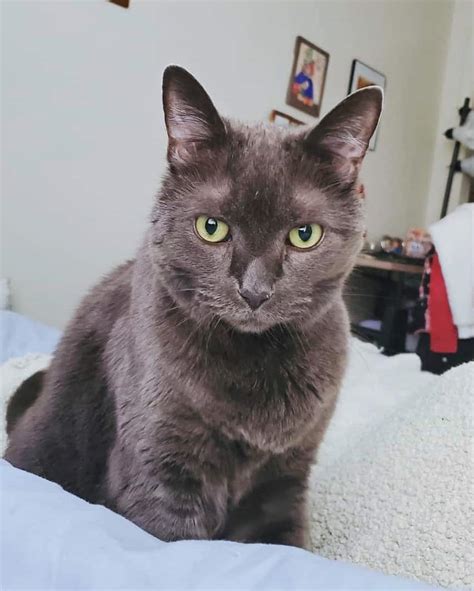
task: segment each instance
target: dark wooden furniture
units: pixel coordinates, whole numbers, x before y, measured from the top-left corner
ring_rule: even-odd
[[[376,256],[362,254],[357,257],[355,270],[348,283],[346,300],[351,318],[352,328],[354,333],[373,342],[382,348],[387,355],[404,352],[408,326],[408,302],[416,300],[418,289],[423,271],[423,261],[381,258]],[[367,303],[370,304],[371,311],[377,319],[381,321],[381,329],[377,330],[361,327],[356,316],[354,297],[368,309]]]
[[[395,260],[391,260],[381,259],[372,255],[364,254],[360,254],[357,258],[356,263],[356,267],[363,268],[371,268],[383,270],[390,272],[394,272],[414,274],[422,275],[423,271],[423,263],[417,262],[402,262]]]

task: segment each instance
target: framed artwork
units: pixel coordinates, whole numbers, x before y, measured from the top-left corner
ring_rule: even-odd
[[[386,79],[385,75],[360,61],[355,59],[352,64],[348,93],[349,94],[355,91],[362,88],[373,85],[378,85],[385,91]],[[378,132],[378,128],[377,128],[371,139],[369,146],[369,150],[375,150]]]
[[[129,0],[108,0],[111,2],[120,6],[124,8],[128,8],[129,6]]]
[[[295,118],[280,111],[276,110],[272,110],[270,116],[270,121],[276,125],[284,127],[291,127],[295,126],[304,125],[303,122]]]
[[[323,95],[329,60],[329,54],[312,43],[301,37],[297,36],[295,44],[293,64],[287,94],[287,104],[315,117],[319,117]]]

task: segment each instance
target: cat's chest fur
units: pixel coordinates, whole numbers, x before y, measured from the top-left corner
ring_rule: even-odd
[[[332,383],[324,359],[317,359],[289,336],[281,333],[279,342],[252,341],[245,338],[223,342],[219,340],[196,338],[185,332],[181,335],[169,326],[169,331],[157,332],[152,330],[140,332],[141,344],[155,340],[150,346],[157,353],[153,359],[143,364],[133,347],[126,353],[113,373],[115,381],[122,374],[124,379],[116,381],[114,387],[117,404],[117,439],[109,463],[109,491],[119,510],[147,529],[143,516],[152,513],[153,502],[166,503],[167,493],[163,480],[163,470],[169,469],[171,463],[179,464],[179,478],[188,495],[196,478],[205,490],[211,491],[216,507],[216,532],[222,529],[234,508],[255,488],[270,462],[299,445],[313,451],[320,437],[318,422],[323,423],[334,402],[335,393],[327,384]],[[130,334],[130,326],[125,321],[121,330],[122,338]]]
[[[191,323],[184,322],[177,328],[176,318],[164,316],[153,325],[139,328],[134,348],[129,348],[121,362],[121,371],[112,373],[128,376],[122,381],[118,380],[118,396],[123,399],[124,421],[128,421],[128,415],[137,414],[146,422],[160,422],[163,414],[181,420],[190,430],[197,425],[230,441],[242,443],[259,453],[281,453],[301,440],[330,403],[339,380],[335,378],[340,372],[339,362],[329,362],[331,347],[327,346],[327,353],[315,355],[310,342],[304,343],[302,338],[282,328],[265,337],[229,333],[223,330],[207,334]],[[157,353],[144,361],[140,351],[146,348]],[[130,326],[125,323],[121,335],[130,335]]]

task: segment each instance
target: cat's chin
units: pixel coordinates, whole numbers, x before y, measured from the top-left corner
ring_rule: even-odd
[[[251,317],[245,320],[239,319],[226,319],[227,323],[232,326],[233,329],[243,333],[252,334],[260,334],[270,329],[278,323],[267,319],[266,320],[256,317]]]

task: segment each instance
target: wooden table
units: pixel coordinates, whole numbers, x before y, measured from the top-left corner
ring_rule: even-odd
[[[359,254],[356,260],[356,267],[364,267],[377,269],[395,272],[417,274],[422,274],[424,268],[423,263],[407,263],[399,261],[393,261],[380,259],[368,254]]]
[[[383,314],[381,331],[377,341],[379,346],[388,354],[398,353],[405,350],[404,344],[407,332],[407,327],[406,314],[401,313],[404,287],[404,278],[407,274],[420,275],[420,281],[424,270],[424,262],[409,262],[381,259],[368,254],[359,254],[356,260],[356,268],[363,269],[372,269],[386,273],[387,278],[392,286],[390,295],[387,299],[388,304],[386,306]]]

